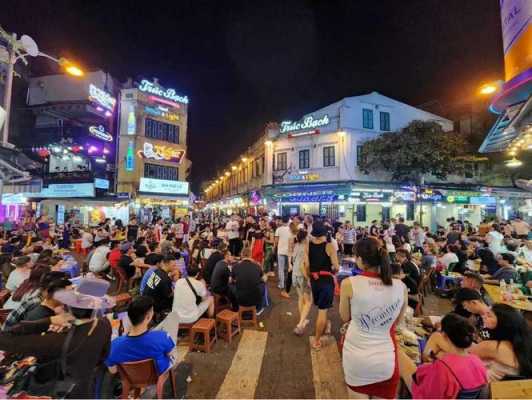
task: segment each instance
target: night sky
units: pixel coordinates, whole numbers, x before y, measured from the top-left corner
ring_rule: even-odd
[[[436,101],[443,103],[470,96],[481,82],[503,78],[502,44],[498,0],[467,0],[311,1],[197,0],[149,1],[3,0],[0,24],[7,30],[32,35],[43,51],[73,58],[89,69],[103,69],[122,81],[129,77],[158,77],[161,84],[189,97],[189,156],[193,162],[191,179],[196,190],[201,181],[212,176],[246,148],[259,136],[267,122],[293,119],[345,97],[376,91],[413,105]]]

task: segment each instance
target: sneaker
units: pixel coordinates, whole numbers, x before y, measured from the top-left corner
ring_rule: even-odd
[[[260,310],[256,311],[256,316],[259,316],[264,312],[265,308],[261,308]]]

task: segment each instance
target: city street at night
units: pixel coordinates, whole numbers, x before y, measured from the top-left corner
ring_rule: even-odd
[[[132,0],[2,0],[0,28],[0,399],[113,399],[164,398],[187,399],[531,399],[532,390],[532,0],[409,0],[399,1],[293,0],[261,2],[238,0],[161,0],[153,4]]]

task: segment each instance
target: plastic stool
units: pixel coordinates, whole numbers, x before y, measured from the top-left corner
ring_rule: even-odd
[[[197,350],[203,351],[208,353],[211,351],[212,345],[216,342],[217,338],[216,328],[216,324],[214,319],[208,319],[202,318],[194,324],[191,330],[191,339],[189,347],[190,351]]]
[[[218,335],[226,341],[230,343],[232,342],[232,337],[240,333],[240,323],[239,314],[235,312],[226,309],[222,311],[216,316],[217,330]]]
[[[242,325],[246,324],[250,324],[255,327],[257,327],[257,323],[256,306],[239,306],[239,311],[238,311],[240,323]],[[249,313],[251,313],[251,318],[244,318],[244,316]]]

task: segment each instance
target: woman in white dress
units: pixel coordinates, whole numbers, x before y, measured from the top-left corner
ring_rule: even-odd
[[[339,312],[343,320],[349,323],[343,347],[343,369],[350,398],[367,398],[372,397],[395,398],[399,382],[399,373],[397,359],[397,346],[395,342],[395,325],[401,319],[407,304],[408,293],[405,285],[398,279],[393,279],[387,250],[377,238],[369,237],[356,242],[354,250],[358,267],[363,270],[362,274],[342,280]]]

